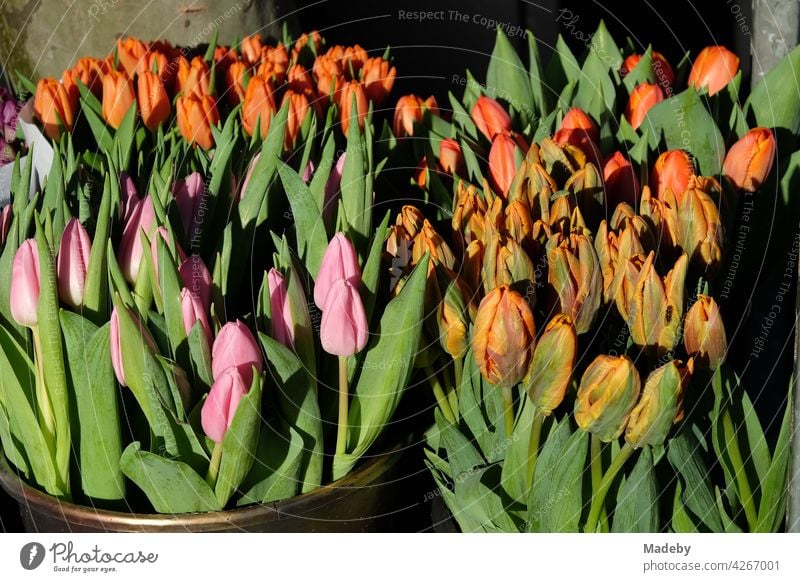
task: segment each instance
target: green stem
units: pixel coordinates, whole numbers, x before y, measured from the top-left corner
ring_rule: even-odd
[[[506,435],[507,438],[511,436],[513,432],[515,418],[514,409],[512,388],[504,386],[502,388],[502,393],[504,404],[504,411]]]
[[[463,357],[455,357],[454,360],[455,389],[457,395],[460,394],[460,389],[462,381],[463,375]]]
[[[55,440],[56,436],[55,418],[52,406],[45,382],[44,367],[41,339],[38,326],[32,328],[32,332],[34,344],[36,368],[36,398],[40,414],[40,426],[43,432],[48,447],[53,455],[55,455]]]
[[[596,435],[592,434],[591,437],[591,461],[590,459],[592,490],[594,494],[599,490],[602,480],[603,475],[602,466],[602,442]],[[605,532],[607,525],[607,514],[604,505],[600,517],[601,527]]]
[[[526,482],[529,489],[532,486],[535,467],[538,458],[542,427],[544,418],[543,414],[537,410],[535,410],[531,429],[529,445],[527,468],[527,473]]]
[[[755,531],[758,521],[758,517],[754,502],[752,491],[746,473],[738,441],[730,414],[727,408],[723,413],[722,420],[727,449],[733,466],[741,500],[750,531]]]
[[[445,419],[452,424],[457,424],[457,421],[436,373],[430,365],[426,365],[424,370],[427,375],[437,401],[439,407]]]
[[[336,455],[346,454],[347,445],[349,405],[348,382],[348,374],[347,357],[339,356],[339,400],[338,423],[338,430],[336,448]]]
[[[216,442],[212,454],[212,456],[206,478],[206,482],[208,483],[212,490],[214,490],[216,485],[223,449],[222,442]]]
[[[635,450],[629,443],[625,443],[623,447],[614,459],[603,477],[598,489],[593,494],[589,516],[586,523],[585,531],[589,533],[595,532],[597,527],[597,523],[604,505],[605,498],[618,473]]]

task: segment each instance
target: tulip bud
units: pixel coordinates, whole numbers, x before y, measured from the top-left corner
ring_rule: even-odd
[[[609,230],[604,219],[599,228],[595,242],[595,246],[603,276],[603,298],[605,302],[609,302],[615,297],[617,289],[621,281],[621,273],[623,266],[632,256],[645,253],[636,230],[628,224],[619,234]]]
[[[77,308],[83,304],[85,284],[91,249],[91,239],[82,224],[77,219],[72,218],[67,225],[62,235],[57,261],[57,276],[60,299],[72,307]]]
[[[256,75],[249,80],[242,109],[242,121],[243,127],[248,135],[254,135],[257,125],[260,129],[261,138],[265,140],[271,121],[272,117],[276,110],[271,81],[263,76]]]
[[[526,300],[518,293],[504,284],[486,293],[479,306],[472,334],[472,345],[475,361],[484,379],[495,386],[512,387],[520,382],[527,373],[532,356],[536,333],[532,311]]]
[[[204,204],[206,194],[204,181],[202,175],[198,172],[193,172],[184,179],[175,182],[172,189],[174,198],[180,214],[186,236],[189,240],[196,240],[202,232],[202,222],[201,212],[205,213]]]
[[[515,139],[507,133],[497,133],[493,139],[489,155],[489,174],[493,190],[505,199],[516,174],[518,168],[525,156],[528,147],[521,138]]]
[[[39,251],[35,239],[28,239],[23,242],[17,250],[13,260],[9,302],[12,317],[18,325],[32,328],[38,325],[38,309],[41,277],[40,272]]]
[[[225,96],[231,106],[234,107],[244,101],[246,90],[245,88],[249,79],[249,76],[246,64],[241,61],[234,61],[225,71]]]
[[[352,107],[354,102],[356,107],[356,118],[359,126],[362,130],[368,113],[368,101],[362,85],[355,81],[345,82],[340,91],[337,91],[337,98],[340,114],[341,128],[344,135],[348,135],[351,121],[353,117]]]
[[[316,94],[316,87],[310,74],[306,68],[299,64],[295,64],[288,70],[288,89],[300,93],[308,94],[312,96]]]
[[[526,199],[521,198],[507,204],[504,214],[505,227],[511,237],[524,247],[529,246],[533,239],[533,225],[530,207]]]
[[[739,57],[723,46],[710,46],[703,49],[699,54],[694,63],[688,79],[688,84],[698,89],[706,87],[709,95],[714,95],[726,87],[737,75],[739,68]]]
[[[593,120],[581,109],[577,107],[572,107],[565,115],[559,128],[566,131],[575,130],[583,130],[594,143],[599,139],[599,129]]]
[[[125,74],[111,71],[103,79],[103,88],[102,111],[103,116],[106,122],[116,129],[122,122],[126,114],[134,103],[135,99],[133,86],[130,80]]]
[[[131,208],[124,227],[118,254],[119,263],[124,276],[129,283],[135,284],[137,280],[143,252],[141,237],[141,231],[149,237],[155,221],[155,213],[152,199],[148,196],[143,200],[131,201]]]
[[[439,234],[430,222],[426,219],[424,219],[422,228],[414,238],[412,249],[412,262],[415,266],[422,260],[426,253],[430,253],[430,258],[436,260],[446,267],[451,270],[455,268],[455,257],[449,246]]]
[[[675,74],[670,64],[662,54],[656,51],[652,51],[652,58],[651,67],[657,84],[663,88],[666,88],[674,84],[675,79]],[[642,57],[642,54],[634,54],[629,56],[623,61],[623,65],[620,69],[620,77],[624,77],[635,69]]]
[[[388,96],[393,86],[396,74],[396,67],[391,67],[389,62],[379,57],[366,59],[362,68],[362,80],[367,98],[372,101],[379,106]]]
[[[288,115],[285,130],[284,148],[287,152],[294,148],[301,131],[302,126],[309,112],[314,111],[318,104],[315,102],[310,102],[308,95],[294,91],[290,89],[285,92],[282,100],[281,107],[287,102],[289,103]]]
[[[468,348],[468,328],[471,320],[469,292],[462,280],[456,276],[447,285],[444,296],[437,309],[437,320],[439,327],[439,339],[443,349],[454,358],[462,358]]]
[[[397,137],[413,136],[413,132],[414,124],[422,122],[424,110],[428,110],[434,115],[439,115],[439,110],[438,105],[433,95],[424,100],[415,95],[406,95],[398,99],[395,109],[393,124],[393,133]]]
[[[249,383],[238,368],[228,368],[217,378],[216,378],[208,395],[203,403],[201,411],[201,425],[206,436],[216,443],[222,442],[227,431],[233,421],[236,411],[241,400],[248,393],[252,379]]]
[[[515,283],[525,283],[530,291],[535,290],[535,270],[529,257],[517,241],[506,235],[494,233],[487,242],[483,263],[482,280],[485,289],[489,291],[501,286],[509,286]]]
[[[317,57],[314,62],[313,67],[314,76],[317,80],[317,90],[320,96],[326,97],[330,96],[335,86],[336,81],[342,77],[343,73],[342,67],[340,63],[326,54]]]
[[[352,244],[343,233],[339,232],[331,240],[323,256],[314,286],[314,301],[319,309],[324,310],[328,293],[338,279],[344,279],[357,289],[361,282],[361,274],[356,252]]]
[[[775,157],[777,147],[775,137],[770,129],[759,127],[750,130],[730,148],[726,156],[723,167],[723,172],[739,189],[749,192],[754,192],[758,190],[769,176]]]
[[[481,284],[483,268],[483,263],[485,255],[485,246],[482,240],[476,239],[468,244],[464,252],[464,256],[462,264],[464,278],[469,287],[475,291],[479,290]]]
[[[664,94],[659,85],[643,83],[636,86],[631,93],[626,108],[625,116],[634,129],[638,129],[641,125],[650,109],[655,105],[664,100]]]
[[[561,311],[571,317],[578,334],[586,333],[591,327],[599,309],[603,288],[602,273],[597,256],[590,240],[584,234],[571,234],[559,241],[559,237],[553,236],[547,244],[548,267],[548,281],[559,298]]]
[[[11,228],[12,220],[12,209],[11,205],[6,205],[8,206],[3,207],[0,213],[0,245],[4,245],[6,241]]]
[[[340,190],[341,182],[346,161],[346,152],[342,152],[331,172],[325,184],[324,191],[324,199],[323,216],[326,222],[330,222],[337,206],[336,199]]]
[[[457,185],[456,204],[451,223],[455,238],[463,245],[468,244],[474,240],[483,238],[484,230],[484,220],[487,210],[486,202],[479,190],[473,185],[459,181]]]
[[[439,153],[438,160],[442,170],[446,174],[454,176],[459,175],[465,175],[465,160],[460,145],[453,139],[448,138],[440,140],[439,149]]]
[[[200,97],[205,96],[210,94],[210,71],[207,62],[200,56],[193,57],[190,62],[185,56],[180,56],[178,60],[178,71],[177,71],[175,92],[187,96],[192,93]]]
[[[347,280],[341,278],[334,281],[328,292],[320,326],[320,338],[322,347],[327,353],[341,357],[350,356],[363,350],[366,345],[369,333],[365,310],[360,296],[357,287]]]
[[[625,441],[637,448],[647,445],[658,446],[663,444],[673,424],[683,419],[683,397],[687,386],[693,372],[693,361],[690,359],[685,366],[681,360],[673,360],[652,371],[647,378],[640,400],[631,412],[625,435]]]
[[[120,65],[123,69],[128,77],[133,78],[135,73],[140,67],[140,62],[145,59],[148,51],[147,45],[140,40],[130,37],[126,37],[117,39],[117,56]]]
[[[272,327],[272,337],[279,342],[291,349],[294,345],[294,325],[291,311],[291,307],[287,297],[287,284],[283,275],[273,267],[268,273],[268,284],[270,303],[270,311]]]
[[[606,200],[609,208],[616,208],[619,203],[627,203],[634,207],[637,206],[641,191],[637,174],[631,163],[621,152],[617,151],[606,159],[603,166],[603,178],[605,185]]]
[[[73,126],[78,105],[78,97],[77,93],[55,79],[39,79],[34,99],[34,110],[38,118],[42,123],[45,133],[50,139],[59,140],[62,130],[71,131]]]
[[[213,136],[210,126],[219,124],[219,117],[214,98],[208,95],[198,96],[192,93],[178,98],[176,107],[177,113],[177,122],[181,135],[191,144],[196,144],[206,150],[214,146]]]
[[[180,264],[179,271],[179,275],[183,285],[188,291],[199,298],[205,311],[210,310],[212,280],[210,272],[199,255],[191,255]]]
[[[666,190],[671,190],[679,203],[683,194],[687,188],[691,177],[695,175],[694,165],[688,154],[682,150],[670,150],[661,154],[656,161],[650,177],[651,187],[656,193],[657,198],[663,199]]]
[[[206,310],[200,298],[185,288],[181,290],[181,310],[185,333],[188,336],[191,332],[195,324],[199,321],[202,329],[209,345],[212,343],[212,334]]]
[[[314,30],[309,33],[305,33],[301,34],[296,41],[292,49],[292,60],[293,62],[303,58],[303,57],[307,50],[312,55],[320,53],[324,43],[324,40],[321,36],[318,31]]]
[[[525,378],[524,383],[531,401],[538,411],[547,416],[562,403],[571,379],[577,353],[577,334],[570,317],[564,314],[558,314],[550,320],[541,335],[535,348],[530,369]]]
[[[119,313],[116,305],[112,311],[110,322],[110,349],[113,369],[118,382],[123,386],[128,386],[123,363],[123,355],[122,338],[120,332]],[[121,307],[127,311],[127,316],[131,318],[141,334],[142,346],[150,350],[151,353],[158,353],[156,345],[147,328],[142,325],[138,317],[126,307]],[[125,337],[126,345],[130,345],[136,338]]]
[[[644,186],[640,206],[641,217],[648,223],[648,228],[656,238],[654,248],[659,248],[669,251],[678,245],[679,231],[678,205],[673,191],[669,189],[664,192],[663,199],[652,198],[649,186]]]
[[[629,321],[630,317],[630,309],[634,296],[637,282],[647,258],[644,254],[635,254],[624,260],[617,260],[614,274],[614,278],[609,291],[609,300],[613,298],[616,304],[619,313],[625,321]]]
[[[718,305],[712,297],[700,294],[695,302],[688,311],[684,323],[684,343],[687,353],[695,357],[705,367],[712,369],[718,368],[724,360],[727,352],[727,340],[724,325]]]
[[[496,101],[486,96],[481,96],[477,100],[471,111],[471,118],[480,132],[488,139],[492,142],[496,134],[510,131],[512,127],[512,122],[510,116],[502,106]]]
[[[252,370],[254,366],[258,374],[263,373],[263,360],[261,351],[248,327],[243,322],[238,321],[226,323],[219,331],[212,347],[212,375],[215,380],[219,379],[228,368],[237,368],[248,387],[252,382],[253,376]]]
[[[150,242],[151,246],[151,257],[153,262],[154,272],[154,279],[160,287],[158,240],[160,238],[166,243],[166,247],[170,250],[173,255],[174,247],[170,232],[164,227],[158,227],[155,232]],[[186,260],[186,255],[182,249],[178,244],[177,249],[177,258],[179,259],[178,264],[180,264]]]
[[[138,76],[137,85],[137,99],[143,123],[150,131],[155,131],[160,124],[169,118],[170,112],[170,101],[162,81],[157,74],[149,71],[144,71]]]
[[[84,85],[98,98],[102,98],[102,80],[105,74],[111,70],[107,61],[102,61],[98,59],[90,57],[83,57],[78,59],[74,67],[70,71],[65,71],[76,85],[78,79]]]
[[[695,264],[702,266],[707,272],[714,273],[721,263],[723,235],[721,222],[718,209],[712,198],[704,192],[696,188],[689,188],[683,195],[678,214],[678,240],[681,247]]]
[[[632,361],[627,356],[617,356],[599,355],[587,368],[581,380],[577,395],[574,414],[576,422],[581,429],[591,433],[604,442],[615,440],[620,436],[639,397],[641,385],[639,375]]]

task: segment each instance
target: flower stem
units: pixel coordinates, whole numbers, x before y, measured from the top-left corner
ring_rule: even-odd
[[[603,476],[602,465],[602,442],[596,435],[591,434],[591,457],[590,461],[592,490],[593,494],[599,491]],[[600,517],[602,525],[607,521],[607,516],[604,506]]]
[[[588,519],[585,528],[585,532],[592,533],[596,531],[598,519],[604,506],[605,498],[618,473],[634,451],[633,446],[626,442],[623,447],[613,460],[607,471],[603,477],[597,490],[593,492],[592,502]]]
[[[55,422],[55,418],[50,399],[45,382],[44,367],[41,339],[38,326],[32,328],[35,353],[36,369],[36,398],[40,414],[40,424],[47,444],[52,453],[55,454],[55,437],[56,433]]]
[[[513,395],[511,387],[503,386],[502,389],[502,393],[504,404],[505,427],[506,431],[506,438],[510,437],[513,432],[515,418],[513,400]]]
[[[463,357],[455,357],[454,360],[455,389],[457,395],[459,394],[463,376]]]
[[[751,532],[755,532],[758,521],[758,517],[753,498],[752,490],[747,477],[738,441],[729,410],[726,408],[723,413],[722,420],[727,449],[733,466],[741,500],[749,528]]]
[[[223,449],[222,442],[216,442],[212,454],[212,456],[206,478],[206,482],[208,483],[212,490],[214,490],[216,485]]]
[[[348,430],[349,401],[348,386],[348,380],[347,357],[343,356],[339,356],[339,400],[338,423],[338,429],[336,449],[336,454],[338,455],[346,453]]]
[[[544,416],[542,413],[535,409],[531,429],[528,454],[527,473],[527,479],[526,481],[528,488],[532,487],[535,467],[538,457],[539,451],[539,447]]]
[[[427,375],[437,401],[439,407],[446,420],[452,424],[457,424],[457,421],[437,375],[434,369],[428,364],[424,369]]]

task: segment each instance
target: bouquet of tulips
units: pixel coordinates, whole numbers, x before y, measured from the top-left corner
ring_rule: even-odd
[[[169,513],[197,512],[285,499],[347,475],[382,436],[409,381],[420,335],[427,259],[408,278],[402,291],[387,300],[381,291],[381,260],[390,217],[373,223],[373,199],[386,151],[377,152],[372,108],[390,93],[396,70],[382,57],[369,58],[360,46],[324,48],[317,32],[270,46],[254,35],[233,47],[210,45],[204,56],[191,49],[121,38],[113,55],[103,59],[83,58],[59,80],[43,79],[32,89],[36,117],[55,148],[54,162],[44,184],[30,199],[31,163],[13,165],[12,204],[4,208],[0,268],[0,441],[6,459],[23,478],[59,498],[114,507],[135,503],[131,483],[143,491],[155,511]]]
[[[738,59],[723,47],[708,47],[697,56],[684,86],[685,62],[674,71],[664,57],[651,49],[624,57],[602,24],[580,62],[561,39],[546,70],[531,34],[526,66],[500,30],[484,85],[468,73],[463,99],[450,95],[452,115],[446,120],[433,98],[401,97],[396,106],[394,128],[404,147],[412,166],[419,160],[412,182],[420,189],[421,205],[402,208],[387,243],[395,289],[401,289],[410,269],[429,256],[423,341],[426,370],[437,402],[436,421],[427,436],[427,462],[443,500],[463,531],[636,532],[677,531],[774,531],[782,529],[788,475],[791,387],[775,386],[782,409],[769,411],[769,439],[737,370],[725,362],[731,333],[743,308],[727,300],[751,282],[735,271],[754,262],[730,251],[742,232],[758,231],[752,244],[767,246],[766,233],[784,237],[797,227],[797,213],[769,227],[776,206],[790,205],[789,180],[797,173],[798,94],[779,90],[781,75],[800,64],[798,48],[740,104]]]

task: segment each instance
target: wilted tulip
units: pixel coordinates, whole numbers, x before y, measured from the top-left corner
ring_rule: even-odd
[[[621,203],[629,203],[633,208],[637,206],[641,191],[637,173],[630,161],[621,153],[621,152],[617,151],[606,159],[603,165],[603,176],[607,203],[609,208],[614,208]]]
[[[548,242],[547,248],[548,266],[548,281],[559,298],[561,311],[570,316],[573,321],[578,334],[586,333],[591,327],[598,312],[603,292],[603,282],[601,270],[596,253],[589,238],[583,234],[570,234],[561,240],[555,234]]]
[[[413,136],[413,127],[415,123],[421,123],[423,118],[423,114],[425,110],[429,110],[433,115],[439,115],[439,109],[435,97],[431,96],[424,100],[415,95],[407,95],[399,98],[396,104],[393,123],[393,129],[395,137]]]
[[[203,149],[210,149],[214,144],[211,126],[219,124],[219,117],[214,98],[208,95],[200,97],[195,94],[178,97],[176,108],[177,112],[177,123],[182,136],[190,143],[199,145]]]
[[[714,273],[720,264],[722,259],[723,232],[718,208],[712,198],[706,193],[695,187],[691,187],[684,192],[678,211],[678,241],[681,247],[688,255],[691,261],[710,273]]]
[[[229,367],[237,369],[248,386],[252,383],[253,376],[252,371],[254,367],[259,375],[263,372],[263,359],[261,351],[249,328],[243,322],[238,321],[226,323],[220,330],[213,343],[212,352],[212,375],[215,380],[219,379]]]
[[[675,74],[670,64],[660,52],[652,51],[652,55],[651,68],[654,75],[656,84],[665,89],[673,84],[675,80]],[[623,78],[633,71],[639,63],[643,55],[639,54],[632,54],[625,59],[619,73]]]
[[[211,345],[212,339],[212,334],[206,310],[200,298],[185,288],[181,290],[181,310],[185,333],[189,335],[197,322],[199,321],[204,334],[207,340],[209,345]]]
[[[440,167],[444,173],[453,176],[465,174],[465,160],[460,145],[453,139],[447,138],[440,141],[439,148],[439,154],[438,159]]]
[[[557,314],[548,323],[540,337],[534,351],[530,369],[523,381],[529,396],[537,411],[548,416],[563,401],[573,373],[578,348],[577,335],[570,317],[564,314]]]
[[[276,108],[273,93],[273,86],[270,80],[262,76],[257,75],[249,80],[242,108],[242,124],[247,134],[251,136],[256,132],[257,124],[260,129],[260,135],[262,139],[266,138],[272,117],[276,113]]]
[[[521,138],[515,140],[509,133],[499,133],[494,136],[488,159],[489,163],[489,175],[494,191],[504,198],[507,198],[510,187],[516,175],[519,166],[524,158],[528,147]]]
[[[115,305],[110,318],[110,349],[113,369],[118,382],[123,386],[128,386],[123,364],[123,342],[120,331],[119,314],[118,308]],[[138,328],[142,342],[140,347],[149,349],[153,353],[157,353],[156,345],[148,330],[142,324],[138,317],[126,307],[122,307]],[[130,346],[137,338],[127,337],[125,339],[126,346]]]
[[[135,284],[137,280],[143,252],[141,236],[142,232],[149,237],[155,220],[155,213],[152,199],[148,196],[143,200],[130,201],[131,208],[124,227],[118,254],[118,260],[124,276],[129,283]]]
[[[204,58],[197,56],[190,61],[182,55],[178,60],[178,68],[175,83],[175,92],[186,96],[193,93],[199,97],[205,96],[210,94],[210,70],[207,63]]]
[[[505,209],[504,214],[504,226],[510,236],[524,247],[528,247],[532,241],[533,237],[533,222],[531,216],[531,210],[527,200],[522,197],[508,204]]]
[[[486,243],[483,261],[482,281],[485,290],[489,291],[500,286],[509,286],[515,283],[525,283],[530,290],[534,290],[536,281],[535,270],[530,258],[520,244],[509,236],[499,233],[494,233]]]
[[[687,353],[697,358],[698,362],[709,369],[716,369],[721,365],[725,358],[728,346],[724,324],[718,305],[713,298],[701,293],[688,311],[684,323],[684,343]]]
[[[698,89],[707,87],[709,95],[714,95],[726,87],[736,76],[739,70],[739,57],[723,46],[710,46],[703,49],[695,60],[688,79],[688,84]]]
[[[625,441],[638,448],[646,445],[658,446],[663,444],[673,424],[682,420],[684,412],[682,408],[684,393],[693,372],[693,361],[690,359],[685,366],[681,360],[673,360],[652,371],[647,378],[639,401],[631,412],[625,435]]]
[[[248,393],[252,379],[249,383],[240,370],[234,367],[227,369],[216,378],[208,395],[203,403],[201,411],[201,425],[206,436],[216,443],[221,443],[235,416],[236,411],[241,400]]]
[[[78,105],[78,93],[69,87],[52,78],[45,78],[38,81],[34,101],[34,111],[41,122],[46,135],[51,139],[58,140],[63,130],[71,131],[73,126]]]
[[[361,273],[355,249],[347,237],[339,231],[330,241],[321,261],[320,268],[315,280],[314,291],[314,301],[319,309],[324,310],[329,292],[337,280],[342,279],[348,282],[357,290],[361,282]]]
[[[72,218],[68,223],[62,235],[57,260],[57,275],[59,295],[61,300],[72,307],[78,307],[83,304],[85,284],[91,249],[91,240],[87,232],[78,219]]]
[[[361,82],[363,83],[365,92],[368,99],[379,105],[386,99],[391,91],[393,86],[396,74],[396,68],[391,66],[389,62],[380,57],[374,57],[366,60],[363,65]]]
[[[327,353],[342,357],[350,356],[363,350],[367,343],[369,330],[364,307],[357,286],[346,280],[341,278],[334,281],[327,294],[326,301],[322,311],[322,318],[320,326],[320,338],[322,347]]]
[[[6,205],[8,206],[3,207],[0,213],[0,245],[5,244],[9,232],[11,227],[12,221],[12,209],[11,205]]]
[[[625,113],[626,118],[634,129],[638,129],[641,125],[650,109],[655,105],[664,100],[664,94],[659,85],[643,83],[636,86],[630,94]]]
[[[291,311],[291,307],[287,295],[287,284],[285,278],[278,270],[271,268],[267,275],[268,283],[270,306],[270,312],[272,328],[272,337],[279,342],[288,347],[292,348],[294,344],[294,325]]]
[[[23,242],[17,250],[13,260],[9,299],[11,315],[18,325],[32,328],[38,325],[38,310],[41,277],[40,272],[39,251],[35,239],[28,239]]]
[[[412,250],[412,262],[416,265],[422,260],[426,253],[430,253],[430,258],[438,261],[447,268],[451,270],[455,268],[455,256],[449,246],[428,220],[424,219],[422,228],[414,238]]]
[[[209,311],[211,300],[212,277],[208,269],[202,259],[199,255],[191,255],[182,262],[179,268],[179,275],[182,282],[183,286],[200,299],[205,311]]]
[[[336,98],[340,113],[341,128],[344,135],[348,135],[351,121],[353,117],[353,111],[352,109],[354,102],[356,107],[356,117],[359,127],[363,129],[368,112],[368,101],[362,85],[355,81],[344,82],[341,90],[337,90]]]
[[[170,101],[163,83],[157,74],[149,71],[144,71],[138,76],[137,85],[137,99],[143,123],[150,131],[155,131],[160,124],[170,117]]]
[[[520,294],[507,286],[503,285],[491,291],[484,297],[479,306],[472,334],[472,347],[475,361],[484,379],[497,386],[511,387],[519,383],[528,371],[536,336],[535,324],[530,306]]]
[[[412,205],[406,205],[402,206],[401,210],[396,219],[396,225],[402,225],[409,235],[413,238],[417,236],[423,228],[426,219],[424,215],[419,209]]]
[[[657,158],[650,177],[650,186],[656,193],[656,198],[663,199],[665,191],[671,189],[679,203],[683,194],[687,188],[691,177],[695,176],[694,164],[688,154],[682,150],[670,150],[663,153]]]
[[[190,239],[195,239],[202,233],[202,227],[206,192],[203,177],[199,172],[193,172],[183,179],[175,182],[173,186],[173,196],[177,205],[186,236]]]
[[[117,42],[117,57],[120,65],[128,77],[132,78],[137,70],[140,66],[140,62],[146,57],[148,50],[148,46],[140,40],[130,37],[119,38]]]
[[[604,442],[612,441],[620,436],[639,397],[641,387],[639,374],[631,360],[625,356],[617,356],[599,355],[587,368],[581,380],[577,395],[574,413],[575,419],[580,428],[591,433]]]
[[[749,131],[731,147],[726,156],[723,167],[723,172],[739,189],[749,192],[754,192],[758,190],[769,176],[775,157],[777,147],[775,138],[771,130],[763,127],[757,127]]]
[[[488,139],[492,141],[496,134],[510,131],[512,127],[512,122],[510,117],[506,110],[495,100],[486,96],[481,96],[477,100],[471,111],[471,118],[480,132]]]
[[[599,129],[593,120],[581,109],[577,107],[572,107],[565,115],[558,129],[566,131],[575,130],[583,130],[594,143],[599,139]]]
[[[635,228],[629,225],[625,226],[621,232],[617,233],[608,229],[607,221],[603,220],[599,226],[595,242],[595,246],[603,276],[603,299],[607,303],[615,298],[618,286],[621,284],[626,263],[632,256],[644,253],[644,249]],[[625,317],[625,313],[621,314]]]
[[[106,122],[116,129],[122,122],[125,116],[135,101],[134,89],[130,80],[124,73],[114,72],[112,71],[103,77],[103,88],[102,111],[103,116]]]

